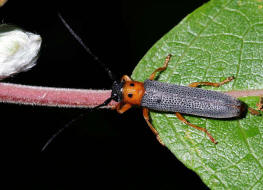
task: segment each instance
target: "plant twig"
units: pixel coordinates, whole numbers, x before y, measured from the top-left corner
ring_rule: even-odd
[[[97,90],[75,89],[60,88],[40,87],[32,86],[7,83],[0,83],[0,102],[10,103],[23,104],[43,106],[68,107],[91,108],[101,104],[108,98],[109,98],[111,94],[111,90]],[[229,91],[225,93],[235,97],[256,96],[263,96],[263,90],[243,90],[237,91]],[[109,108],[117,103],[113,101],[108,105],[103,108]]]
[[[236,90],[225,92],[227,94],[237,98],[240,97],[255,96],[263,96],[263,90],[261,89],[257,90]]]
[[[5,83],[0,83],[0,102],[10,103],[25,104],[43,106],[67,107],[91,108],[103,103],[106,99],[110,97],[111,90],[94,90],[74,89],[60,88],[40,87],[24,85]],[[109,105],[103,108],[109,108],[116,103],[112,101]]]

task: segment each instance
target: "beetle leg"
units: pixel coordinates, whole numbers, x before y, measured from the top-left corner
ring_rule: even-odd
[[[119,103],[111,107],[112,110],[119,110],[122,105],[122,103]]]
[[[255,109],[249,107],[247,108],[250,114],[255,115],[259,115],[257,116],[261,115],[259,111],[263,111],[263,97],[260,97],[259,103],[256,104],[257,108]]]
[[[259,107],[256,109],[254,109],[250,107],[247,108],[250,114],[260,116],[261,115],[259,111],[258,112]]]
[[[132,81],[132,79],[127,75],[123,75],[121,79],[121,81]]]
[[[195,82],[188,85],[190,87],[197,87],[201,85],[210,86],[218,87],[233,80],[234,78],[234,76],[232,76],[227,78],[223,81],[218,83],[206,82]]]
[[[257,110],[259,110],[263,111],[263,97],[261,95],[259,103],[257,105]]]
[[[149,110],[147,108],[143,108],[143,116],[148,125],[153,133],[157,136],[156,137],[160,144],[164,146],[164,144],[160,138],[158,132],[157,131],[152,125],[149,120]]]
[[[208,133],[208,132],[205,128],[199,127],[193,124],[192,124],[185,119],[180,113],[176,112],[175,114],[179,120],[186,124],[187,125],[188,125],[197,129],[206,133],[207,135],[214,144],[218,144],[217,143],[210,133]]]
[[[121,114],[125,112],[133,106],[130,104],[125,104],[123,105],[122,103],[118,103],[117,105],[112,107],[112,109],[116,110],[114,109],[116,109],[117,112]]]
[[[166,70],[167,67],[172,55],[170,53],[166,58],[163,66],[159,68],[158,68],[150,75],[149,80],[154,80],[155,76],[157,72]]]

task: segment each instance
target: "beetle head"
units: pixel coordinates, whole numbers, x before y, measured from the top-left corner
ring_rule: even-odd
[[[124,83],[125,82],[120,82],[114,81],[112,87],[111,99],[117,102],[123,101],[122,100],[122,91]]]

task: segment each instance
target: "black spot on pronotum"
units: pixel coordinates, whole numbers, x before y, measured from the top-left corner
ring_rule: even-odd
[[[130,83],[130,86],[134,86],[134,83]]]
[[[129,99],[130,98],[134,95],[130,93],[128,95]]]

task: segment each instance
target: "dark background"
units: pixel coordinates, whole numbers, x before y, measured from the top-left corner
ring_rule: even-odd
[[[156,189],[178,189],[185,188],[205,189],[206,187],[195,173],[188,169],[171,154],[169,150],[159,144],[145,122],[140,109],[132,109],[122,115],[110,110],[101,110],[88,113],[83,119],[79,120],[52,142],[45,152],[40,153],[41,148],[50,137],[72,119],[86,110],[79,109],[54,108],[1,104],[1,172],[3,176],[0,183],[9,181],[9,187],[15,186],[39,189],[76,189],[94,187],[133,189],[137,188]],[[68,32],[58,19],[57,12],[61,13],[74,30],[80,35],[90,49],[119,77],[125,74],[130,75],[134,67],[154,43],[177,24],[188,14],[203,4],[205,0],[193,1],[189,0],[179,1],[141,1],[137,0],[121,1],[9,1],[4,7],[0,8],[0,18],[3,23],[15,24],[29,31],[41,34],[43,41],[37,66],[28,72],[19,74],[3,82],[8,82],[31,85],[57,87],[99,89],[110,89],[111,83],[108,77],[95,61],[91,58]]]

